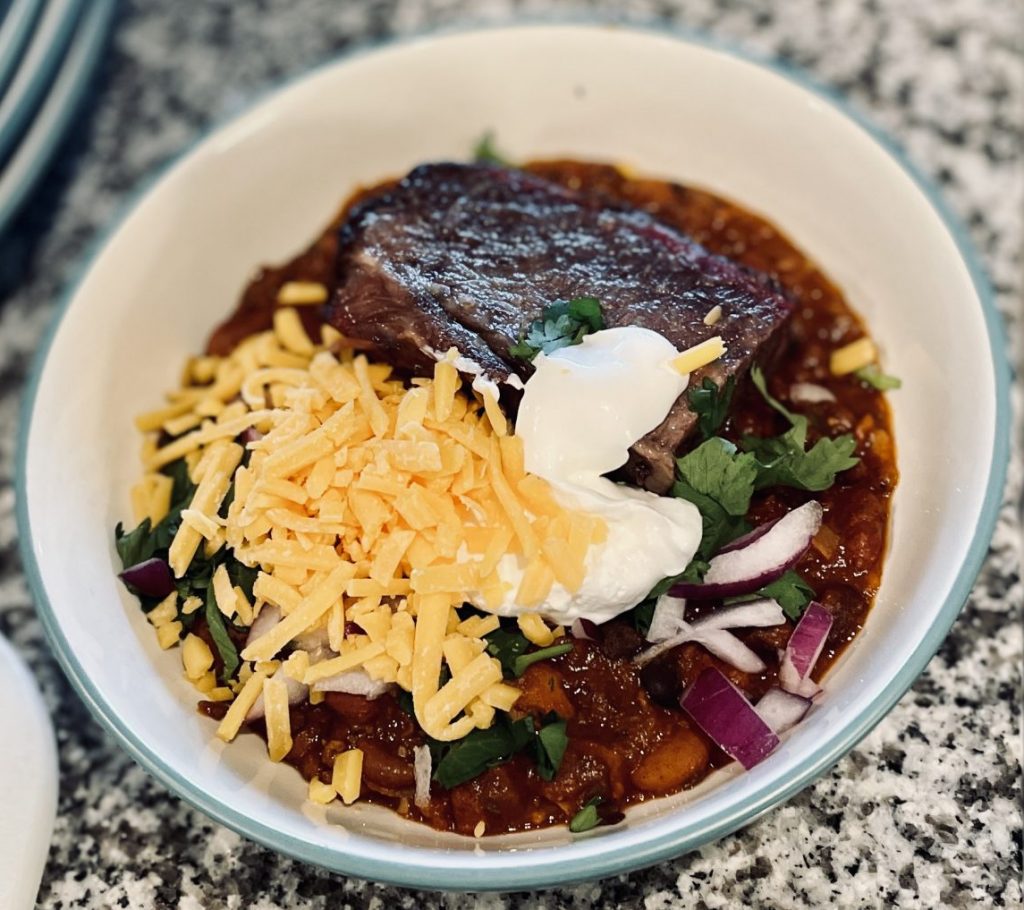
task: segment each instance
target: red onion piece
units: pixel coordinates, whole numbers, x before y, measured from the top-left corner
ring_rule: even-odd
[[[739,639],[726,630],[732,628],[755,627],[768,627],[781,624],[786,619],[778,603],[770,599],[761,599],[719,610],[691,624],[683,621],[681,613],[675,624],[675,633],[663,639],[639,655],[634,662],[641,667],[660,654],[685,642],[692,641],[702,644],[706,649],[731,665],[745,672],[762,672],[765,668],[764,662]]]
[[[248,447],[250,443],[258,442],[265,435],[254,427],[249,427],[240,434],[238,438],[243,447]]]
[[[281,612],[279,608],[270,604],[264,604],[251,626],[246,639],[245,646],[247,647],[268,632],[281,621]]]
[[[815,501],[810,501],[779,519],[766,531],[739,549],[721,553],[713,558],[702,584],[683,583],[673,586],[668,593],[674,596],[696,599],[714,599],[748,594],[776,580],[801,559],[821,525],[822,507]]]
[[[787,692],[777,687],[773,687],[764,694],[755,706],[758,713],[765,722],[777,733],[782,733],[799,723],[807,713],[812,704],[812,699]]]
[[[154,598],[163,599],[175,590],[174,578],[168,563],[162,559],[154,557],[129,567],[119,574],[120,579],[140,594]]]
[[[766,669],[766,665],[762,659],[736,636],[725,630],[709,630],[703,632],[697,631],[692,640],[701,644],[710,652],[733,667],[746,673],[761,673]]]
[[[780,740],[739,689],[735,687],[725,675],[715,668],[706,668],[682,696],[680,704],[698,725],[721,749],[748,769],[754,767],[776,748]]]
[[[798,382],[791,385],[789,395],[791,403],[798,404],[802,403],[811,404],[826,402],[836,402],[835,395],[826,387],[811,382]]]
[[[574,619],[570,627],[570,633],[574,638],[579,640],[600,641],[602,636],[598,627],[593,621],[585,618]]]
[[[361,669],[355,669],[342,672],[312,683],[314,691],[323,692],[338,692],[363,696],[369,700],[374,700],[392,688],[392,684],[378,680],[372,679],[366,671]]]
[[[686,600],[668,595],[663,595],[657,599],[646,638],[648,642],[655,643],[667,640],[680,631],[684,617]]]
[[[783,624],[785,616],[778,602],[769,598],[763,598],[723,608],[702,618],[693,624],[696,629],[703,630],[753,627],[762,628]]]
[[[305,700],[308,694],[308,686],[284,673],[280,667],[273,677],[283,679],[288,691],[288,705],[295,705]],[[263,717],[265,713],[264,700],[261,692],[246,716],[246,721],[250,722]]]
[[[791,635],[780,664],[779,675],[779,682],[785,690],[798,695],[815,695],[819,690],[810,675],[822,651],[833,622],[831,614],[819,602],[811,602]]]
[[[720,555],[744,548],[761,538],[765,534],[775,526],[780,519],[774,519],[760,525],[743,535],[723,546],[716,555]]]

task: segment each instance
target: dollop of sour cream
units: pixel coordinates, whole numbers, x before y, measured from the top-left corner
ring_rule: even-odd
[[[701,540],[702,524],[698,509],[688,502],[617,484],[601,476],[625,464],[630,446],[662,422],[672,405],[687,387],[688,379],[669,365],[678,352],[671,342],[656,332],[630,325],[588,334],[579,344],[536,356],[534,373],[526,383],[515,430],[523,439],[526,470],[548,480],[561,506],[601,516],[607,524],[607,539],[588,551],[585,579],[580,589],[572,594],[556,582],[544,603],[530,610],[562,625],[580,617],[600,624],[637,605],[661,579],[681,572],[691,560]],[[516,616],[528,611],[514,603],[523,569],[519,557],[507,554],[497,568],[509,591],[496,613]]]

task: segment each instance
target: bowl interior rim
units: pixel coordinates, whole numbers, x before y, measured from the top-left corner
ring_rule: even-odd
[[[408,887],[455,890],[515,890],[567,884],[627,872],[665,860],[731,832],[798,793],[843,756],[874,727],[909,688],[940,645],[969,594],[983,562],[998,514],[1009,456],[1009,370],[1003,324],[978,255],[958,218],[953,214],[931,181],[922,175],[896,144],[846,101],[802,71],[700,33],[677,28],[632,26],[627,31],[654,34],[725,54],[778,75],[816,99],[836,109],[868,135],[911,179],[949,233],[968,271],[984,317],[995,379],[995,417],[993,447],[981,511],[964,563],[937,615],[907,662],[899,668],[876,701],[800,762],[782,788],[763,787],[752,800],[734,805],[701,830],[667,830],[632,843],[627,856],[615,832],[529,853],[460,854],[460,861],[446,861],[444,852],[406,847],[386,858],[313,844],[266,826],[186,781],[130,729],[97,694],[68,643],[48,596],[34,553],[26,491],[27,453],[34,405],[51,346],[63,318],[96,260],[157,184],[215,134],[301,82],[377,50],[456,35],[484,33],[509,28],[507,23],[482,27],[444,28],[343,53],[259,96],[238,115],[213,125],[137,190],[92,247],[66,289],[33,360],[22,405],[17,443],[15,487],[19,492],[16,509],[22,561],[46,635],[68,679],[92,713],[138,763],[188,804],[247,838],[317,866],[365,879]],[[517,29],[562,28],[566,23],[516,21]],[[568,22],[572,28],[601,27],[598,22]]]

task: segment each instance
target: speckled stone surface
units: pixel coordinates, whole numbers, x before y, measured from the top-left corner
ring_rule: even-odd
[[[988,559],[968,605],[926,672],[883,723],[831,772],[808,790],[740,833],[656,869],[541,895],[426,895],[350,880],[307,867],[244,841],[178,801],[137,767],[93,721],[49,655],[17,557],[12,482],[16,417],[27,366],[59,295],[86,250],[143,179],[214,123],[278,80],[348,49],[388,36],[459,21],[620,10],[619,18],[668,21],[703,30],[804,67],[897,137],[920,167],[938,181],[969,229],[995,285],[1018,355],[1021,351],[1024,70],[1024,7],[1016,0],[688,0],[625,4],[442,0],[373,0],[366,2],[283,0],[127,1],[92,100],[32,204],[0,242],[0,628],[30,661],[57,722],[62,776],[59,817],[39,900],[40,907],[221,908],[588,908],[1021,907],[1021,449],[1015,451],[1000,521]]]

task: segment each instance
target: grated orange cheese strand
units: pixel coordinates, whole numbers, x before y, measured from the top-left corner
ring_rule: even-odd
[[[446,725],[474,699],[502,678],[500,664],[493,658],[486,654],[480,654],[460,672],[454,674],[451,680],[428,700],[423,711],[424,719],[423,728],[429,731]]]
[[[243,453],[242,447],[234,443],[221,443],[220,449],[212,459],[205,475],[197,487],[189,508],[207,516],[216,515],[227,492],[233,473],[240,463]],[[177,531],[169,549],[168,560],[176,578],[182,577],[190,564],[202,539],[202,534],[183,523]]]
[[[264,700],[266,732],[269,758],[274,762],[281,762],[291,750],[293,743],[291,732],[287,685],[283,678],[274,677],[264,680],[262,692]]]
[[[371,642],[346,654],[310,665],[302,681],[309,686],[320,680],[360,667],[366,662],[384,653],[385,649],[384,644]]]
[[[323,616],[342,595],[348,581],[355,575],[355,565],[350,563],[343,563],[333,569],[322,585],[315,590],[278,624],[246,647],[241,654],[243,660],[269,660],[286,644]]]
[[[263,685],[266,676],[264,672],[257,670],[249,677],[228,709],[216,732],[218,737],[227,742],[233,740],[237,735],[246,716],[258,697],[262,693]]]
[[[332,786],[345,805],[350,805],[358,799],[360,792],[363,761],[363,753],[361,749],[353,748],[337,755],[334,762],[332,778]]]

